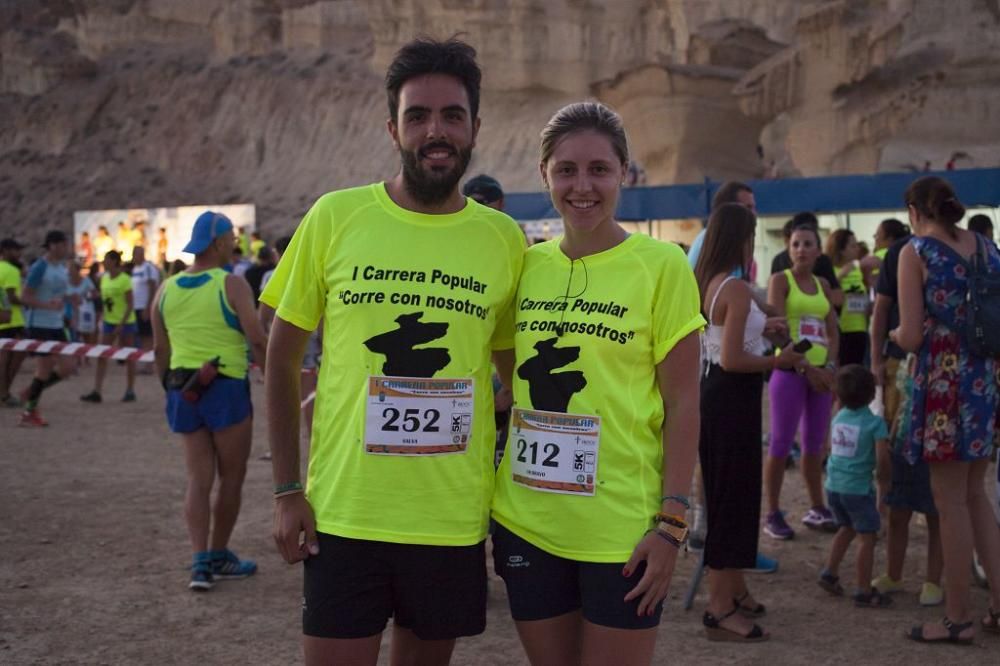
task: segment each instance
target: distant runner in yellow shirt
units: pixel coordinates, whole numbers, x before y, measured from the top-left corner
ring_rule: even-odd
[[[532,247],[526,255],[516,300],[514,401],[509,440],[498,473],[492,514],[498,524],[493,536],[495,569],[506,582],[512,615],[531,664],[650,664],[664,598],[667,594],[679,549],[686,539],[685,513],[699,437],[699,332],[704,325],[698,288],[683,251],[676,245],[623,230],[614,216],[629,160],[626,136],[618,115],[600,103],[571,104],[556,113],[542,132],[541,167],[543,180],[564,223],[565,236]]]
[[[447,664],[456,638],[484,631],[486,598],[485,544],[494,476],[494,427],[490,350],[506,350],[507,372],[512,358],[512,326],[499,324],[509,315],[524,250],[523,235],[510,217],[462,196],[458,189],[477,136],[480,75],[473,48],[459,41],[416,40],[401,48],[385,76],[389,105],[388,133],[401,158],[402,170],[389,181],[323,195],[305,216],[260,299],[277,310],[269,342],[266,388],[275,488],[275,540],[287,562],[305,561],[303,624],[306,664],[376,664],[382,633],[393,616],[392,663]],[[307,484],[299,482],[299,374],[307,340],[323,318],[323,359],[318,380]]]
[[[137,326],[135,313],[131,277],[123,271],[121,254],[112,250],[103,256],[104,273],[101,277],[99,286],[101,299],[103,304],[103,320],[98,343],[121,347],[136,347]],[[91,392],[80,397],[83,402],[102,403],[102,390],[108,362],[108,358],[99,358],[96,365],[95,384]],[[127,387],[122,402],[132,402],[137,399],[134,390],[136,361],[126,361]]]

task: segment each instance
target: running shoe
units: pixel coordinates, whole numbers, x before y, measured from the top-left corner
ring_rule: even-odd
[[[942,604],[944,600],[944,593],[942,588],[938,585],[931,582],[924,582],[921,591],[919,598],[920,605],[925,607],[936,606]]]
[[[214,586],[213,576],[207,563],[198,563],[193,567],[189,584],[189,589],[193,591],[208,591]]]
[[[769,574],[777,572],[779,567],[779,562],[775,559],[769,557],[758,552],[756,559],[755,567],[743,569],[743,573],[754,574]]]
[[[871,586],[883,594],[902,592],[904,588],[902,581],[898,581],[894,580],[886,573],[871,581]]]
[[[21,406],[21,401],[16,397],[9,394],[4,398],[0,402],[3,406],[11,408],[17,408]]]
[[[218,551],[213,551],[213,557],[211,563],[211,575],[215,578],[222,580],[227,579],[236,579],[245,578],[255,573],[258,565],[252,560],[240,560],[233,552],[228,549]]]
[[[784,513],[780,510],[767,513],[764,529],[765,534],[777,540],[789,540],[794,538],[795,533],[785,520]]]
[[[19,423],[19,427],[45,427],[49,425],[49,423],[41,417],[37,410],[26,410],[21,415]]]
[[[136,402],[136,393],[132,390],[127,390],[122,398],[122,402]]]
[[[98,391],[94,390],[89,393],[81,396],[80,395],[80,400],[85,402],[96,403],[102,403],[102,396]]]
[[[811,529],[827,531],[837,531],[837,526],[836,521],[831,511],[825,506],[811,508],[802,519],[802,523],[806,526]]]

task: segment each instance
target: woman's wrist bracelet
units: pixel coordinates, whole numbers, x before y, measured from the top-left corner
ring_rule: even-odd
[[[653,533],[665,541],[669,544],[679,549],[682,543],[670,535],[664,532],[657,529],[651,529],[646,531],[646,535]]]
[[[661,497],[661,504],[668,502],[674,502],[681,505],[686,509],[690,509],[690,504],[689,500],[686,496],[680,495],[668,495]]]
[[[273,497],[277,499],[291,495],[304,494],[304,489],[295,489],[289,490],[279,493],[275,493]]]

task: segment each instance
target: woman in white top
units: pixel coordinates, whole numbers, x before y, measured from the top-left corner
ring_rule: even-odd
[[[779,355],[766,356],[765,336],[788,334],[782,319],[769,319],[753,300],[751,285],[734,275],[745,275],[752,259],[756,218],[750,210],[739,204],[723,204],[713,211],[695,273],[701,294],[703,313],[709,322],[705,337],[707,367],[701,382],[701,427],[699,449],[709,523],[703,561],[712,570],[709,579],[710,597],[703,619],[708,639],[753,642],[765,640],[770,636],[751,620],[764,614],[765,610],[748,592],[742,570],[755,567],[761,507],[762,425],[761,409],[763,372],[776,368],[796,368],[805,358],[787,348]]]

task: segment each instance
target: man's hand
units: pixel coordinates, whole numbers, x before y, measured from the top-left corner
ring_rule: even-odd
[[[285,561],[290,564],[305,560],[312,555],[319,555],[319,550],[314,513],[303,493],[284,496],[275,500],[273,528],[273,536],[279,552]]]

